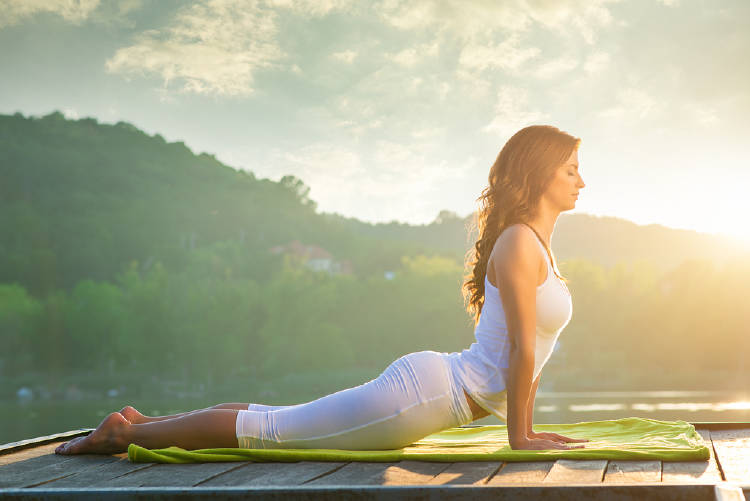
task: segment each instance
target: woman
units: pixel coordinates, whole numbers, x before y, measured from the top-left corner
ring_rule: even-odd
[[[478,219],[479,237],[470,255],[471,272],[463,286],[469,312],[474,314],[476,342],[462,352],[444,353],[425,351],[407,354],[390,364],[380,376],[366,383],[298,405],[220,404],[211,408],[162,417],[146,417],[130,406],[107,416],[93,433],[58,446],[57,454],[124,452],[130,442],[152,449],[176,445],[185,449],[226,447],[261,448],[316,448],[368,450],[401,448],[440,430],[466,424],[491,413],[507,423],[511,448],[532,450],[580,448],[566,443],[588,441],[550,433],[537,433],[532,430],[533,407],[541,370],[550,355],[558,335],[570,319],[573,310],[570,295],[551,255],[550,240],[559,213],[574,208],[579,190],[585,186],[578,170],[577,151],[581,140],[550,126],[530,126],[519,131],[504,145],[489,173],[489,186],[483,191]]]

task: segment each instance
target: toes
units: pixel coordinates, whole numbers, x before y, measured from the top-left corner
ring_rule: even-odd
[[[66,443],[61,445],[61,454],[75,454],[78,448],[80,448],[80,444],[88,437],[84,436],[82,437],[78,437]]]
[[[54,451],[58,454],[66,454],[70,453],[71,447],[78,439],[74,439],[70,441],[59,445]]]

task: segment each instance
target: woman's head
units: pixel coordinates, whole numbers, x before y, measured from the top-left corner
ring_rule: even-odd
[[[477,241],[466,258],[471,269],[463,285],[464,297],[468,299],[467,310],[478,320],[484,300],[484,278],[490,253],[500,233],[507,227],[517,223],[526,223],[535,217],[541,203],[551,203],[561,210],[573,208],[575,201],[572,195],[578,191],[570,191],[570,199],[565,198],[569,187],[578,186],[577,168],[575,180],[565,179],[563,166],[571,163],[571,159],[577,159],[577,151],[580,144],[580,139],[549,125],[534,125],[519,130],[504,145],[490,170],[488,178],[489,183],[478,199],[480,205],[475,222],[479,233]],[[574,204],[566,208],[565,203]]]

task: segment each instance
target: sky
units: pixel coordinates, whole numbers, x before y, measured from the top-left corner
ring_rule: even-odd
[[[586,184],[572,213],[616,216],[632,221],[734,236],[750,242],[750,175],[747,138],[750,134],[750,29],[750,3],[746,0],[377,0],[364,2],[351,0],[0,0],[0,113],[41,116],[58,109],[69,118],[93,117],[104,123],[126,122],[171,141],[183,141],[196,153],[209,152],[227,165],[275,180],[291,173],[304,181],[320,210],[372,222],[430,223],[444,209],[465,216],[475,210],[491,165],[505,142],[519,129],[532,124],[550,124],[583,139],[579,150],[580,171]]]

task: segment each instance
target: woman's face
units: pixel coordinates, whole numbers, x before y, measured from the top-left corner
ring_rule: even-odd
[[[556,171],[553,179],[543,196],[549,202],[551,206],[557,208],[561,211],[572,210],[575,206],[579,192],[585,185],[581,176],[578,171],[578,152],[576,148],[570,156]]]

